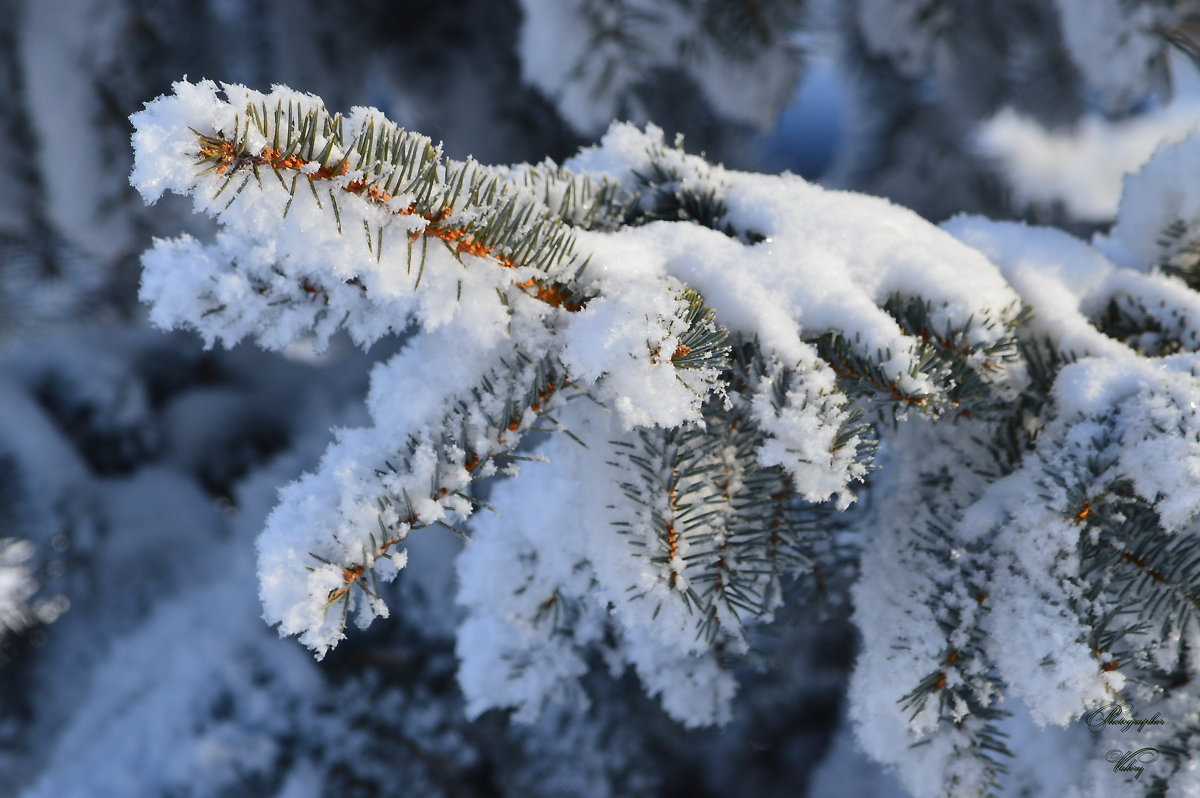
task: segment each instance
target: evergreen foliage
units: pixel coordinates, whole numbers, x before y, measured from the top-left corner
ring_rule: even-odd
[[[594,796],[682,795],[1029,796],[1200,795],[1195,649],[1200,642],[1200,364],[1200,196],[1186,177],[1200,168],[1200,138],[1182,136],[1196,109],[1166,99],[1196,41],[1194,4],[1160,0],[748,0],[464,0],[416,9],[362,0],[336,6],[311,0],[81,0],[71,5],[0,0],[0,127],[6,139],[0,200],[0,680],[0,788],[28,798],[111,795]],[[723,167],[777,170],[781,139],[814,134],[803,124],[762,136],[795,91],[803,56],[850,107],[834,170],[819,185]],[[219,76],[272,90],[184,80],[150,103],[179,74]],[[151,323],[199,336],[145,330],[134,296],[141,251],[141,296]],[[1059,230],[961,215],[965,211],[1055,223]],[[1125,180],[1155,141],[1178,138]],[[878,192],[904,207],[831,186]]]
[[[360,626],[388,611],[381,587],[409,562],[402,547],[416,529],[439,524],[471,538],[459,570],[467,616],[458,632],[460,676],[471,712],[507,705],[529,720],[574,693],[592,655],[630,664],[670,715],[690,726],[725,720],[756,626],[772,620],[797,578],[819,594],[850,534],[858,539],[861,574],[853,593],[864,646],[852,683],[852,710],[869,753],[895,765],[914,794],[976,795],[1000,789],[1012,754],[1006,742],[1014,698],[1038,722],[1066,723],[1114,694],[1147,703],[1185,659],[1198,588],[1191,522],[1200,506],[1171,470],[1138,468],[1148,458],[1197,459],[1193,352],[1200,299],[1166,276],[1115,266],[1086,244],[1061,233],[961,218],[946,229],[991,259],[969,261],[953,237],[865,198],[824,193],[796,181],[730,172],[661,142],[661,133],[619,126],[567,164],[499,170],[444,158],[428,139],[402,130],[369,109],[332,116],[317,98],[278,88],[268,96],[234,86],[181,83],[136,118],[134,182],[150,200],[166,189],[190,195],[224,227],[214,243],[161,242],[146,257],[145,293],[160,323],[192,326],[211,340],[253,336],[274,347],[314,330],[322,341],[340,324],[360,342],[421,327],[397,357],[376,369],[369,402],[374,428],[343,432],[315,472],[285,489],[260,541],[260,582],[267,618],[324,656],[354,616]],[[478,479],[516,472],[527,433],[562,433],[569,443],[532,444],[558,470],[549,487],[510,488],[479,498]],[[207,265],[191,283],[234,282],[271,300],[254,308],[181,293],[179,271],[200,257]],[[814,267],[852,276],[871,293],[806,297]],[[875,499],[857,522],[840,522],[881,441],[883,470],[867,487]],[[580,491],[578,531],[564,538],[561,491]],[[1030,278],[1051,263],[1073,275],[1048,284]],[[800,245],[816,253],[813,267],[791,261]],[[519,501],[535,502],[510,522],[504,517]],[[918,261],[904,248],[924,240]]]

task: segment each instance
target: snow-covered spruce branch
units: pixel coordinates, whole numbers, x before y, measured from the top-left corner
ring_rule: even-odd
[[[868,752],[898,768],[914,795],[986,794],[1003,775],[1004,728],[1015,697],[1036,722],[1065,723],[1116,695],[1181,718],[1159,735],[1174,764],[1158,782],[1183,785],[1193,734],[1190,653],[1200,586],[1194,563],[1198,440],[1195,406],[1200,296],[1159,271],[1190,277],[1200,201],[1172,187],[1179,165],[1196,157],[1196,139],[1165,152],[1130,184],[1118,226],[1091,246],[1059,232],[962,217],[939,230],[878,199],[823,191],[798,179],[731,173],[664,144],[658,131],[619,126],[566,164],[496,168],[445,160],[429,142],[361,109],[340,120],[313,98],[279,89],[269,94],[185,83],[137,117],[135,181],[150,199],[167,189],[189,194],[223,226],[214,243],[160,242],[146,256],[145,294],[159,323],[190,327],[227,344],[251,334],[268,347],[343,327],[360,342],[419,326],[401,353],[376,368],[368,401],[374,427],[340,432],[317,471],[284,489],[260,541],[261,593],[268,618],[322,653],[338,641],[350,610],[362,624],[387,611],[376,587],[404,565],[404,537],[427,524],[460,525],[479,505],[469,484],[535,456],[523,479],[498,484],[490,500],[503,512],[470,518],[473,541],[460,557],[460,679],[471,713],[505,705],[530,718],[549,701],[576,695],[591,652],[634,669],[671,714],[690,725],[725,719],[736,685],[728,664],[749,646],[748,622],[770,618],[792,576],[817,572],[836,517],[865,471],[876,435],[888,437],[872,507],[855,533],[865,545],[854,599],[865,642],[853,680],[853,713]],[[533,427],[570,432],[518,452],[521,436]]]
[[[1195,461],[1192,410],[1200,297],[1149,268],[1186,247],[1134,263],[1139,238],[1117,231],[1094,247],[1058,232],[963,218],[941,230],[879,199],[819,189],[797,178],[732,173],[663,143],[661,132],[620,125],[565,164],[496,168],[446,159],[428,139],[399,129],[368,108],[333,116],[313,97],[278,88],[269,93],[184,82],[136,116],[134,182],[150,201],[168,190],[189,195],[222,226],[214,241],[162,240],[146,255],[143,293],[160,325],[189,327],[226,344],[251,336],[268,348],[344,329],[359,343],[415,329],[402,351],[375,369],[368,401],[372,427],[341,431],[317,470],[285,488],[260,540],[261,594],[268,619],[321,654],[336,644],[351,613],[361,625],[387,611],[378,588],[405,564],[404,539],[417,527],[469,524],[474,539],[461,556],[460,677],[472,712],[508,705],[530,716],[549,700],[576,693],[590,653],[601,649],[613,667],[629,663],[674,717],[693,725],[726,718],[736,685],[727,664],[749,646],[748,623],[770,618],[789,580],[818,566],[831,515],[851,503],[879,435],[889,438],[875,490],[888,516],[864,522],[862,578],[854,593],[865,644],[854,682],[854,710],[870,753],[900,766],[914,794],[985,792],[998,777],[1005,714],[1001,693],[1021,700],[1037,721],[1062,723],[1117,691],[1138,690],[1139,671],[1161,679],[1169,659],[1156,630],[1186,638],[1197,577],[1170,558],[1191,551],[1195,503],[1179,472],[1152,465]],[[551,458],[494,488],[499,513],[474,517],[473,480],[515,470],[527,456]],[[1198,223],[1190,210],[1154,221],[1185,243]],[[527,452],[519,447],[529,429],[564,430]]]

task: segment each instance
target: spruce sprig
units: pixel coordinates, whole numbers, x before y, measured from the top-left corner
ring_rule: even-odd
[[[716,312],[705,304],[701,295],[693,289],[688,288],[683,291],[680,298],[682,303],[676,315],[683,321],[684,331],[679,337],[677,346],[670,358],[673,365],[680,369],[724,368],[729,354],[728,331],[716,322]]]
[[[641,430],[631,440],[615,441],[613,466],[625,476],[619,483],[637,518],[618,517],[612,524],[662,573],[663,581],[696,617],[697,636],[715,648],[737,640],[735,649],[748,644],[747,623],[769,618],[781,602],[785,584],[806,573],[817,583],[830,566],[820,562],[833,534],[828,506],[801,500],[782,466],[762,466],[757,453],[766,435],[751,414],[751,395],[765,391],[776,403],[784,403],[795,370],[783,369],[771,379],[757,342],[738,338],[732,342],[723,379],[725,396],[712,396],[703,407],[704,424],[670,429]],[[834,445],[843,446],[855,438],[858,458],[870,460],[876,441],[856,415],[849,414]],[[656,542],[647,549],[648,537]]]
[[[1181,279],[1193,290],[1200,290],[1200,239],[1188,223],[1178,218],[1161,231],[1157,241],[1159,252],[1157,268],[1160,272]]]
[[[270,171],[290,196],[285,216],[301,184],[306,184],[316,204],[330,203],[332,220],[343,233],[339,201],[363,201],[399,216],[420,217],[425,225],[410,237],[440,239],[455,255],[468,254],[488,258],[506,268],[529,267],[543,274],[531,287],[539,288],[560,280],[578,281],[584,264],[569,226],[527,189],[473,160],[448,160],[428,137],[412,133],[377,115],[368,116],[355,131],[347,132],[344,117],[329,114],[322,104],[278,100],[274,107],[250,102],[236,118],[233,133],[196,131],[198,178],[213,173],[219,181],[217,196],[237,185],[227,208],[239,198],[252,179],[261,186],[264,172]],[[382,249],[384,225],[365,231],[368,252],[376,258]],[[555,299],[553,291],[543,299]]]
[[[1120,341],[1141,354],[1150,357],[1160,357],[1195,350],[1200,344],[1194,331],[1188,330],[1183,311],[1178,308],[1167,309],[1160,302],[1160,314],[1153,313],[1143,300],[1133,295],[1121,294],[1110,299],[1105,308],[1095,322],[1095,326],[1106,335]]]
[[[927,674],[899,703],[912,720],[926,710],[929,701],[936,701],[939,733],[952,735],[954,747],[962,754],[975,758],[980,764],[983,787],[991,793],[998,788],[1012,753],[1005,741],[1006,735],[997,723],[1010,713],[995,706],[1005,687],[985,653],[984,617],[989,610],[987,581],[989,553],[987,540],[964,546],[953,534],[952,525],[930,516],[922,526],[911,531],[921,551],[942,566],[931,596],[960,596],[963,591],[973,599],[968,611],[954,601],[936,600],[936,621],[948,645]]]
[[[882,306],[896,321],[910,341],[909,376],[913,378],[923,375],[933,383],[933,390],[907,390],[896,377],[886,372],[881,364],[892,359],[892,351],[882,351],[867,355],[857,337],[850,339],[838,331],[823,333],[815,342],[821,357],[827,361],[841,380],[842,389],[849,394],[892,403],[893,407],[911,407],[935,417],[949,411],[970,415],[1002,408],[995,391],[997,378],[1012,363],[1020,359],[1017,331],[1032,317],[1027,309],[1004,309],[996,317],[972,318],[958,325],[936,323],[933,304],[925,299],[894,294]],[[980,341],[979,329],[992,330],[998,326],[1002,332]]]
[[[474,509],[488,507],[464,486],[449,488],[442,481],[449,474],[467,472],[469,484],[482,475],[493,475],[517,458],[516,449],[523,435],[531,430],[558,431],[575,436],[551,415],[565,401],[572,385],[556,355],[530,356],[516,348],[511,354],[513,362],[503,360],[454,401],[430,437],[418,433],[409,437],[406,450],[397,453],[395,461],[386,460],[374,467],[379,489],[376,498],[379,509],[378,538],[373,533],[361,559],[348,563],[330,563],[313,554],[314,559],[341,569],[344,585],[331,591],[327,608],[342,601],[342,627],[349,612],[354,587],[375,599],[373,566],[405,540],[413,530],[438,524],[466,538],[465,533],[441,520],[426,520],[414,508],[414,498],[418,496],[443,504],[463,499]],[[413,472],[412,456],[423,446],[432,444],[438,461],[431,482],[422,495],[410,490],[407,477]],[[484,449],[476,448],[480,440],[489,442]],[[499,415],[485,408],[500,406]]]

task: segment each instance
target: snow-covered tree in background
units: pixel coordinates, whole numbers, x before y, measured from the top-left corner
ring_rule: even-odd
[[[1190,81],[1191,66],[1171,57],[1171,43],[1195,49],[1193,28],[1198,8],[1194,3],[1163,0],[1017,0],[1000,4],[965,0],[831,0],[816,5],[818,24],[833,31],[839,74],[848,89],[848,131],[826,183],[881,194],[938,221],[962,211],[1021,218],[1089,231],[1113,218],[1122,174],[1139,166],[1163,137],[1182,138],[1195,119],[1195,98],[1170,102],[1173,84]]]
[[[0,785],[26,795],[929,795],[1196,794],[1194,693],[1196,336],[1200,209],[1189,182],[1200,146],[1194,139],[1163,150],[1128,186],[1114,227],[1119,175],[1195,120],[1187,106],[1165,104],[1168,42],[1191,45],[1191,8],[1178,2],[698,2],[461,0],[399,12],[394,4],[211,0],[158,3],[0,0],[5,181],[0,184],[0,475]],[[961,210],[1058,222],[1079,235],[961,216],[937,228],[883,201],[716,166],[765,164],[754,133],[786,102],[816,31],[832,45],[852,116],[830,183],[885,194],[936,221]],[[312,95],[185,82],[137,116],[137,184],[152,210],[124,187],[130,164],[125,117],[183,73],[309,88],[349,114],[336,118]],[[1101,737],[1079,719],[1090,708],[1120,700],[1163,725]],[[135,317],[139,253],[153,323],[190,329],[231,352],[153,331]],[[1136,780],[1104,758],[1133,741],[1160,754]],[[320,663],[261,621],[266,619],[325,655]],[[569,157],[617,116],[636,120]],[[690,154],[647,122],[686,132]],[[444,150],[383,115],[444,140]]]
[[[585,134],[600,134],[614,117],[634,121],[661,119],[663,112],[675,116],[698,96],[725,122],[769,126],[789,97],[802,65],[800,48],[794,38],[804,24],[808,9],[805,0],[770,0],[747,3],[710,3],[681,0],[654,3],[648,0],[521,0],[523,16],[519,42],[523,78],[551,98],[568,123]]]

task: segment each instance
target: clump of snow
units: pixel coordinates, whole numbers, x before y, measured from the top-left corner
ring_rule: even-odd
[[[1061,204],[1072,218],[1089,222],[1104,222],[1115,218],[1126,176],[1138,170],[1159,147],[1181,139],[1200,123],[1200,103],[1187,99],[1138,116],[1111,121],[1097,115],[1086,115],[1069,130],[1048,130],[1033,119],[1006,108],[980,126],[975,136],[976,145],[983,156],[993,161],[1012,189],[1015,199],[1026,206],[1045,207]]]
[[[1200,132],[1193,132],[1183,140],[1161,147],[1141,170],[1127,180],[1114,227],[1104,236],[1098,237],[1096,245],[1121,265],[1145,271],[1167,260],[1175,248],[1193,243],[1194,229],[1200,224],[1200,194],[1189,181],[1179,179],[1180,174],[1187,174],[1200,167]],[[1172,226],[1177,226],[1175,242],[1168,239]]]
[[[947,221],[942,227],[988,255],[1036,314],[1029,324],[1032,333],[1050,338],[1061,351],[1123,360],[1136,357],[1130,348],[1105,334],[1094,325],[1109,303],[1118,299],[1135,299],[1154,323],[1171,332],[1188,350],[1200,347],[1200,296],[1181,289],[1177,281],[1158,274],[1146,274],[1139,270],[1119,267],[1105,255],[1115,247],[1102,239],[1096,248],[1077,238],[1056,229],[1011,222],[996,222],[979,217],[961,216]]]
[[[30,600],[38,590],[38,583],[30,567],[35,553],[35,546],[27,540],[0,537],[0,633],[22,631],[35,620],[36,615],[30,606]]]

